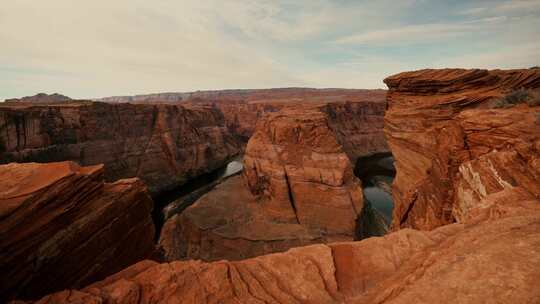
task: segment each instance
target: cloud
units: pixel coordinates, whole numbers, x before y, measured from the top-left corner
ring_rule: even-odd
[[[474,15],[472,16],[495,14],[523,13],[532,13],[536,11],[540,10],[540,1],[536,0],[514,0],[512,1],[505,1],[500,3],[490,4],[490,6],[484,7],[477,7],[469,8],[460,12],[463,15]]]
[[[447,58],[441,61],[433,63],[433,67],[438,68],[452,67],[471,68],[498,69],[509,69],[518,67],[525,68],[535,66],[540,64],[540,42],[536,41],[517,46],[511,45],[486,51],[480,54],[468,54]]]
[[[474,32],[485,30],[493,26],[506,20],[505,16],[486,18],[457,23],[439,23],[425,24],[409,25],[393,28],[362,33],[338,38],[335,42],[339,44],[381,44],[388,45],[404,43],[409,43],[428,42],[434,40],[444,40],[459,36],[470,35]]]

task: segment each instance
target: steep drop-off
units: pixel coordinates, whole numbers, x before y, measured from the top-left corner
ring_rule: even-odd
[[[0,303],[13,297],[36,299],[48,293],[69,287],[78,288],[103,278],[140,260],[150,258],[154,251],[153,237],[154,229],[150,214],[152,203],[144,184],[139,179],[126,179],[111,183],[104,183],[103,178],[104,171],[102,165],[87,167],[81,167],[72,162],[42,164],[33,163],[0,165]]]
[[[385,117],[385,133],[396,162],[397,175],[393,185],[394,208],[393,229],[409,227],[419,229],[430,229],[467,218],[470,209],[479,206],[488,207],[501,200],[538,200],[540,193],[540,129],[538,122],[540,107],[523,103],[509,108],[493,108],[495,100],[517,89],[532,89],[540,87],[540,69],[518,70],[475,70],[447,69],[443,70],[424,70],[398,74],[384,80],[389,88],[388,101],[389,107]]]
[[[357,229],[362,230],[362,237],[371,236],[365,226],[371,219],[373,213],[371,209],[364,206],[361,183],[354,175],[351,162],[338,140],[338,136],[331,126],[329,115],[319,108],[307,107],[289,107],[274,113],[268,113],[258,121],[256,131],[248,143],[244,158],[244,177],[233,177],[214,188],[181,214],[172,218],[165,224],[160,241],[168,260],[195,258],[209,261],[222,259],[237,260],[308,244],[352,240],[357,236]],[[370,219],[358,218],[361,213]]]
[[[83,165],[105,164],[105,178],[110,181],[128,177],[138,177],[144,180],[151,192],[155,193],[175,187],[194,177],[221,167],[231,158],[240,152],[240,146],[226,128],[223,115],[218,109],[207,107],[190,107],[174,105],[149,105],[111,104],[91,102],[74,102],[67,104],[44,105],[21,103],[11,103],[0,106],[0,163],[37,161],[44,162],[71,160]]]

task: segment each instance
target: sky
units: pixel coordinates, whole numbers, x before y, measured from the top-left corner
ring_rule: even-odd
[[[540,64],[540,0],[463,1],[393,0],[173,0],[46,0],[0,0],[0,99],[33,95],[39,92],[64,94],[74,98],[91,98],[108,96],[215,89],[291,87],[385,88],[383,78],[402,71],[426,68],[460,67],[465,68],[526,68]]]

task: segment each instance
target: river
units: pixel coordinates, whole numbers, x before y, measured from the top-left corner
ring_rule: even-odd
[[[358,159],[355,168],[355,175],[361,179],[363,186],[364,197],[379,214],[382,215],[388,225],[390,225],[392,219],[393,201],[391,194],[391,185],[395,176],[394,159],[390,153],[381,153]]]
[[[174,215],[180,213],[192,204],[203,195],[208,192],[225,179],[236,174],[240,173],[243,169],[242,157],[240,156],[233,159],[226,165],[218,169],[190,180],[190,181],[170,191],[164,192],[153,198],[154,201],[153,218],[156,230],[156,236],[158,236],[165,221]]]

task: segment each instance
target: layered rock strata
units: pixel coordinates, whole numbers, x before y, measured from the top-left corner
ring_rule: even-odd
[[[292,249],[284,253],[278,253],[236,262],[224,261],[205,263],[198,261],[186,261],[161,264],[149,261],[140,262],[100,282],[91,285],[81,290],[66,290],[45,297],[36,303],[154,303],[158,302],[191,303],[447,303],[481,303],[486,302],[509,303],[537,303],[540,299],[540,291],[536,286],[540,276],[540,215],[539,204],[514,204],[492,206],[489,210],[483,208],[483,220],[476,219],[459,224],[453,224],[428,232],[406,229],[382,237],[353,242],[314,245]]]
[[[259,122],[255,133],[248,144],[244,158],[244,175],[250,191],[261,202],[266,214],[276,221],[302,224],[309,227],[322,228],[329,234],[353,237],[357,216],[363,207],[363,201],[361,183],[354,175],[350,161],[329,124],[328,116],[320,111],[308,109],[287,109],[283,111],[268,115]]]
[[[250,140],[245,152],[243,178],[234,176],[205,195],[181,214],[171,219],[165,224],[160,241],[169,260],[195,258],[209,261],[223,259],[236,260],[284,250],[293,247],[314,243],[353,240],[359,227],[357,218],[361,214],[372,214],[364,211],[363,195],[360,181],[354,176],[351,163],[330,124],[327,114],[317,109],[300,107],[284,109],[278,112],[268,114],[258,122],[256,132]]]
[[[336,101],[325,101],[321,99],[294,101],[237,102],[213,102],[205,103],[215,106],[223,112],[227,126],[231,132],[246,142],[253,135],[258,121],[268,113],[277,112],[282,109],[300,107],[318,109],[328,115],[329,123],[340,139],[344,150],[354,163],[358,157],[389,151],[383,132],[384,114],[386,105],[383,94],[380,100]]]
[[[43,162],[71,160],[83,165],[91,165],[103,163],[105,167],[105,176],[109,181],[129,177],[138,177],[144,180],[151,192],[157,192],[175,187],[200,174],[219,168],[240,151],[238,143],[227,129],[222,113],[217,109],[209,107],[188,107],[173,105],[151,105],[111,104],[91,102],[74,102],[67,104],[44,105],[21,103],[12,103],[0,107],[0,163],[37,161]]]
[[[13,163],[0,166],[0,253],[0,302],[12,298],[34,299],[48,293],[67,288],[78,288],[112,274],[140,260],[150,258],[154,251],[153,237],[154,229],[150,214],[152,207],[152,202],[144,184],[138,179],[124,179],[111,184],[103,181],[104,169],[102,165],[81,167],[72,162],[61,162],[44,164],[30,163],[21,164]]]
[[[278,111],[286,107],[306,106],[321,107],[329,114],[331,123],[340,127],[335,128],[346,141],[343,142],[344,148],[353,158],[379,152],[387,152],[388,150],[382,131],[386,94],[386,90],[332,89],[283,88],[281,89],[239,90],[205,91],[182,93],[167,93],[130,96],[122,96],[103,98],[102,101],[112,102],[153,103],[176,103],[213,106],[222,111],[229,130],[239,138],[246,143],[254,132],[257,122],[265,113]]]
[[[403,73],[384,79],[389,88],[388,101],[389,107],[385,117],[385,132],[396,163],[397,175],[393,185],[394,208],[393,229],[409,227],[420,229],[430,229],[467,218],[471,209],[481,206],[486,208],[501,200],[539,200],[540,194],[540,131],[536,120],[540,112],[539,106],[520,104],[510,108],[492,108],[495,100],[517,89],[535,89],[540,87],[540,69],[520,70],[476,70],[447,69],[443,70],[425,70]]]
[[[326,239],[321,230],[307,228],[296,223],[283,223],[274,221],[267,216],[262,207],[251,194],[245,185],[242,176],[234,176],[219,184],[210,192],[203,196],[194,204],[183,212],[167,220],[162,230],[159,243],[165,254],[166,260],[170,261],[186,259],[200,259],[206,261],[212,261],[224,259],[231,260],[240,260],[275,252],[285,251],[290,248],[311,244],[324,242]]]

